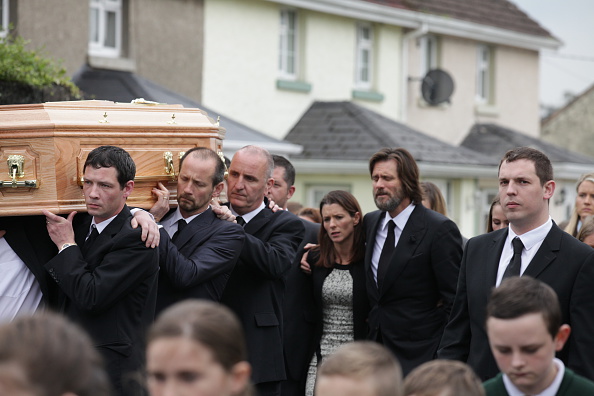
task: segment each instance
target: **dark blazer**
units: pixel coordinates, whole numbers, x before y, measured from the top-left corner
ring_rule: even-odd
[[[287,379],[281,386],[281,392],[282,396],[304,395],[308,369],[315,347],[314,335],[315,323],[315,306],[313,298],[313,285],[311,275],[305,274],[300,267],[300,262],[304,252],[303,247],[308,243],[317,244],[320,225],[306,220],[301,220],[305,228],[305,235],[299,247],[295,258],[290,268],[285,275],[285,292],[283,310],[283,337],[284,355]]]
[[[40,287],[43,297],[43,302],[49,307],[56,310],[58,306],[58,298],[59,294],[57,284],[53,282],[44,268],[44,264],[57,254],[58,250],[47,232],[45,216],[19,216],[17,217],[0,217],[0,230],[6,230],[5,239],[8,244],[25,264],[34,276]]]
[[[560,302],[564,323],[571,325],[572,331],[568,342],[558,356],[569,367],[578,373],[591,379],[594,378],[594,359],[592,355],[594,348],[594,250],[563,231],[554,223],[552,228],[523,274],[536,278],[546,283],[556,291]],[[491,353],[485,328],[485,310],[491,290],[495,285],[499,261],[508,232],[507,228],[471,238],[465,248],[454,306],[437,354],[439,358],[460,360],[468,363],[483,380],[494,377],[499,371]]]
[[[366,339],[368,332],[367,320],[370,308],[367,294],[366,285],[365,267],[361,261],[349,266],[348,270],[353,280],[353,291],[352,302],[353,310],[354,340],[360,340]],[[323,334],[323,301],[322,290],[325,279],[335,268],[331,268],[319,267],[314,264],[317,259],[314,254],[311,261],[308,259],[312,268],[312,272],[314,292],[314,299],[316,306],[316,347],[318,346]]]
[[[367,236],[367,245],[365,263],[367,275],[367,287],[371,308],[369,316],[370,339],[381,342],[393,352],[399,360],[405,375],[417,366],[434,358],[455,294],[462,250],[462,238],[456,225],[444,216],[417,204],[406,224],[394,252],[382,286],[382,290],[378,290],[371,267],[371,261],[378,227],[386,212],[375,211],[366,215],[364,220]]]
[[[562,381],[558,390],[555,396],[563,396],[594,395],[594,383],[587,379],[576,374],[571,370],[566,368]],[[483,385],[487,396],[509,396],[503,381],[503,375],[500,374],[484,383]]]
[[[159,246],[160,260],[160,267],[157,303],[157,313],[174,303],[189,298],[197,298],[220,301],[223,291],[242,249],[245,236],[243,228],[238,224],[218,219],[210,207],[188,224],[178,236],[174,244],[165,230],[161,228],[161,238]]]
[[[157,290],[158,264],[158,249],[146,248],[141,238],[141,228],[132,229],[130,224],[132,217],[129,210],[126,206],[100,234],[95,241],[90,252],[84,257],[79,246],[83,245],[91,223],[92,217],[86,214],[79,214],[75,217],[82,217],[82,222],[75,230],[75,239],[78,246],[68,247],[47,263],[45,267],[67,298],[65,309],[66,315],[79,324],[89,333],[95,345],[104,358],[105,365],[117,395],[126,395],[133,394],[124,383],[127,374],[138,371],[144,363],[144,336],[148,327],[154,319]]]
[[[248,359],[252,366],[252,379],[255,384],[266,382],[280,381],[286,378],[283,354],[282,327],[283,318],[282,313],[284,286],[284,276],[295,259],[296,251],[303,238],[304,227],[300,219],[291,213],[282,210],[274,213],[268,208],[263,208],[245,227],[246,237],[240,258],[231,274],[221,300],[238,315],[245,331],[248,353]]]

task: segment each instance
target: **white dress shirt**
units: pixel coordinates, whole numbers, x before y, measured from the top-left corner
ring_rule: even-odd
[[[394,221],[395,225],[394,233],[395,239],[395,246],[397,246],[400,236],[415,207],[412,203],[392,219],[387,211],[383,220],[382,220],[376,233],[375,243],[373,249],[371,264],[374,279],[377,284],[377,270],[380,257],[388,232],[388,221]]]
[[[179,207],[178,207],[174,213],[170,216],[161,221],[160,223],[171,238],[173,238],[173,236],[178,230],[178,221],[183,219]],[[195,218],[204,212],[201,212],[197,214],[184,219],[188,225],[194,218]]]
[[[520,275],[522,275],[540,247],[553,225],[552,220],[549,215],[549,219],[542,225],[526,233],[519,236],[513,232],[512,227],[508,227],[509,232],[502,251],[499,263],[496,282],[496,287],[500,284],[504,273],[513,255],[513,248],[512,241],[517,235],[524,245],[524,249],[522,250]]]
[[[33,274],[25,264],[8,244],[3,236],[0,241],[0,322],[7,322],[13,320],[16,316],[23,315],[31,315],[37,310],[42,308],[42,293],[38,282]]]
[[[262,210],[266,207],[263,201],[258,208],[250,212],[243,215],[236,214],[238,213],[233,210],[232,204],[231,206],[230,204],[230,209],[233,215],[242,217],[246,224],[252,219]]]

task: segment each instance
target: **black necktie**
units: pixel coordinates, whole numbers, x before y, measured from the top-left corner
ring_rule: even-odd
[[[85,241],[83,246],[82,249],[83,256],[85,256],[89,252],[92,245],[99,235],[99,233],[94,223],[91,227],[92,229],[91,233]]]
[[[237,216],[236,218],[236,222],[243,227],[244,227],[246,223],[244,219],[240,216]]]
[[[391,219],[388,223],[388,233],[383,247],[381,253],[380,258],[378,264],[377,275],[377,279],[378,289],[381,289],[381,286],[388,269],[391,257],[395,247],[395,223]]]
[[[181,233],[183,229],[187,226],[187,221],[186,223],[185,219],[181,219],[177,221],[177,230],[174,234],[171,241],[175,243],[177,239]]]
[[[521,256],[524,245],[519,237],[515,237],[512,241],[514,252],[513,256],[504,273],[502,279],[503,280],[509,277],[516,276],[520,276],[521,264]]]

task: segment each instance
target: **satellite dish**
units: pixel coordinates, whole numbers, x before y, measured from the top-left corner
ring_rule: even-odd
[[[423,99],[430,105],[434,106],[444,102],[448,102],[454,90],[454,83],[452,77],[446,72],[440,69],[433,69],[428,72],[422,80],[421,91]]]

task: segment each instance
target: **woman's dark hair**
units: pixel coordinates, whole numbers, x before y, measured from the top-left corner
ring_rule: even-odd
[[[336,204],[340,206],[353,218],[358,212],[361,216],[359,223],[354,226],[353,249],[351,257],[344,259],[349,259],[352,264],[363,260],[365,253],[365,236],[360,205],[354,196],[348,192],[340,190],[334,190],[325,195],[320,202],[320,213],[322,213],[323,207],[327,205]],[[319,249],[320,254],[316,265],[331,268],[337,260],[336,252],[332,241],[322,225],[319,232]]]

